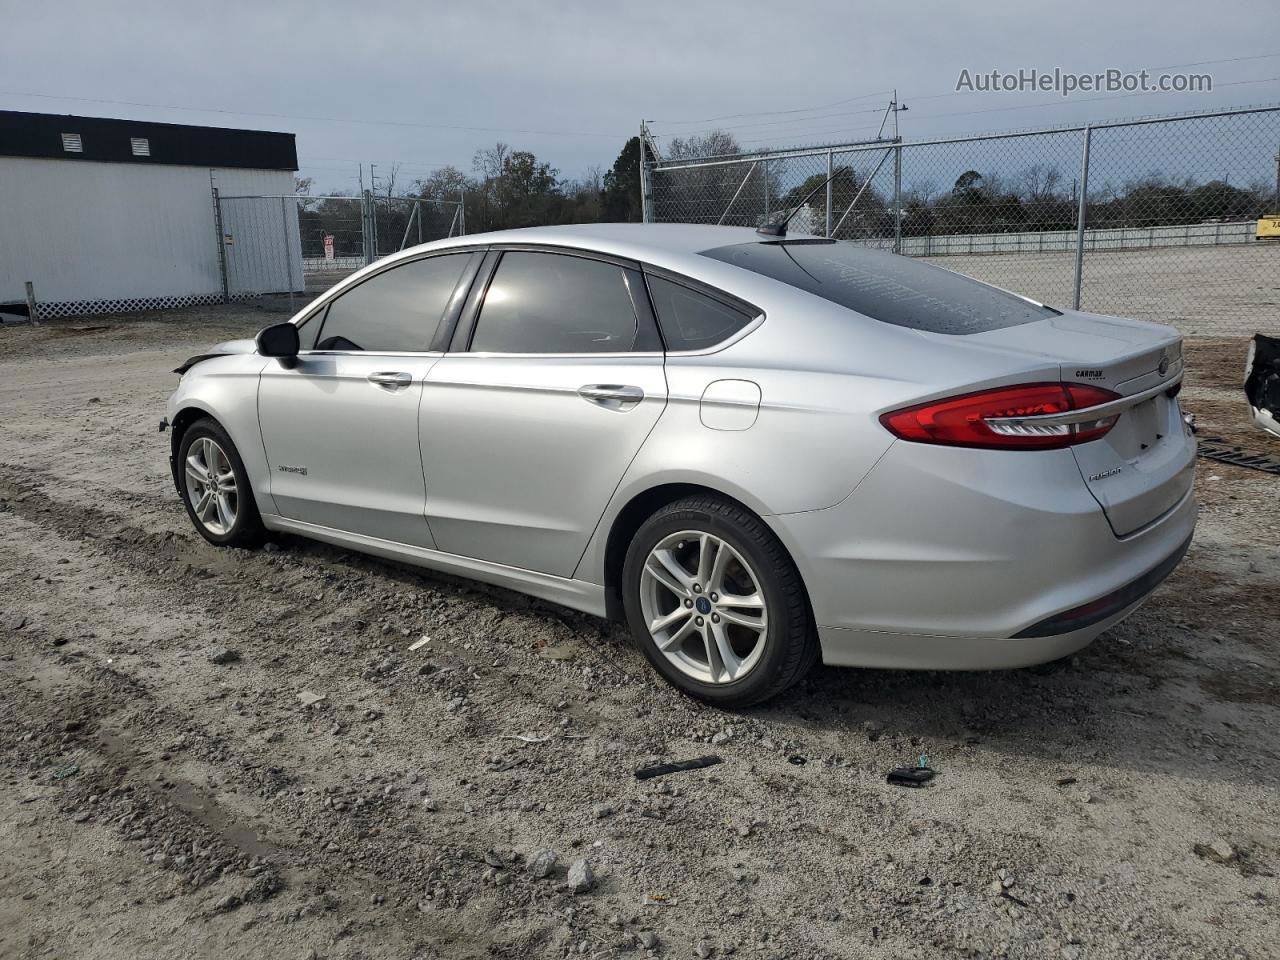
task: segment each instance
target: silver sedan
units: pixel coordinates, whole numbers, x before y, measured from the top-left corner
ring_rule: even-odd
[[[730,228],[675,225],[598,225],[511,231],[426,244],[373,264],[336,286],[291,320],[187,362],[167,410],[175,482],[197,531],[214,544],[249,546],[276,530],[503,586],[627,624],[640,649],[664,678],[694,696],[725,706],[748,706],[795,684],[819,658],[830,665],[979,670],[1040,663],[1075,651],[1134,610],[1181,559],[1194,530],[1193,439],[1180,414],[1181,338],[1168,326],[1055,309],[934,266],[847,243]]]

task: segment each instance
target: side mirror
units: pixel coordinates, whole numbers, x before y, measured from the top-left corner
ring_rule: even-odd
[[[258,333],[256,340],[258,353],[263,356],[279,358],[284,365],[290,365],[297,356],[300,348],[300,342],[297,327],[289,322],[283,322],[265,328]]]

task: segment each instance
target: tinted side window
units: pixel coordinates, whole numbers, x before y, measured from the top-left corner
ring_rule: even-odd
[[[650,274],[647,279],[652,301],[669,351],[706,349],[716,345],[739,331],[754,319],[751,314],[684,286]]]
[[[325,312],[325,308],[321,308],[318,312],[314,313],[303,321],[299,327],[299,351],[315,350],[315,343],[322,325]]]
[[[330,305],[316,346],[317,350],[350,350],[404,352],[426,351],[441,316],[469,258],[469,252],[439,256],[408,262],[375,276],[337,297]]]
[[[486,293],[470,347],[475,352],[526,353],[583,353],[631,351],[636,340],[637,322],[622,268],[608,263],[567,255],[524,252],[505,252]]]

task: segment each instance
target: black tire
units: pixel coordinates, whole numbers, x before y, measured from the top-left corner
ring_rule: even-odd
[[[780,540],[760,518],[733,500],[709,494],[687,497],[661,508],[642,524],[629,546],[622,571],[622,596],[627,623],[636,644],[657,670],[670,684],[698,699],[723,708],[742,708],[770,699],[800,681],[819,658],[819,647],[807,595],[799,571]],[[647,626],[641,607],[641,573],[651,551],[667,536],[688,530],[710,533],[731,545],[752,566],[769,612],[763,654],[744,676],[727,683],[705,683],[683,672],[660,651]]]
[[[181,498],[195,529],[210,543],[218,546],[251,547],[260,545],[265,538],[265,531],[242,460],[234,443],[221,425],[211,418],[201,418],[190,425],[182,436],[178,449],[177,471]],[[234,474],[237,492],[235,520],[225,532],[216,532],[209,529],[196,513],[188,486],[189,480],[186,467],[187,459],[194,444],[204,438],[212,439],[224,454]]]

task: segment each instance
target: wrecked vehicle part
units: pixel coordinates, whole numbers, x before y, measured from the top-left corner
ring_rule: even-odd
[[[1244,390],[1250,406],[1254,424],[1271,435],[1280,438],[1280,339],[1256,334],[1251,342],[1246,363]]]
[[[239,339],[219,343],[210,348],[208,352],[191,357],[172,371],[181,376],[196,365],[204,361],[226,356],[249,354],[255,353],[257,349],[256,341],[251,339]]]

